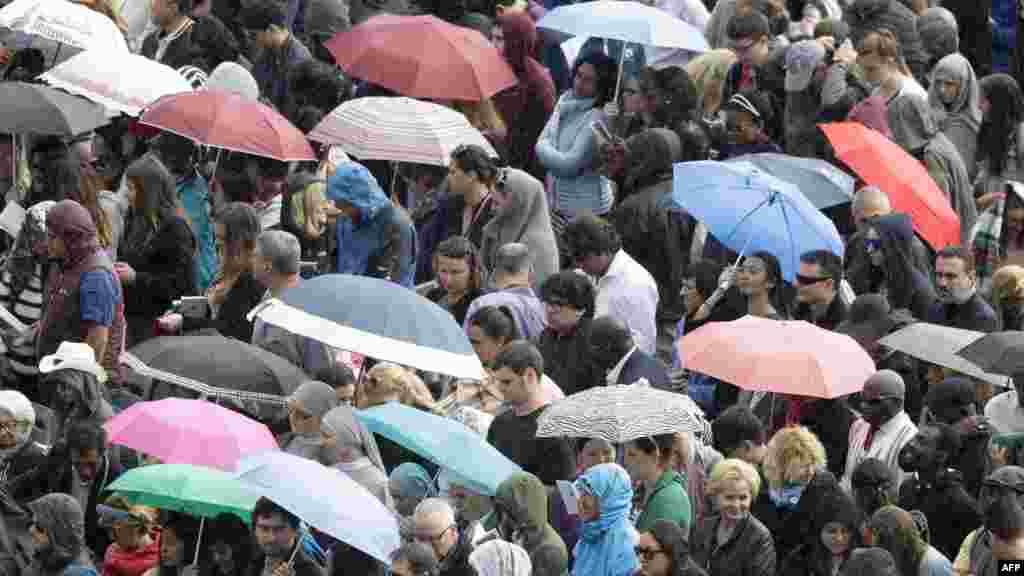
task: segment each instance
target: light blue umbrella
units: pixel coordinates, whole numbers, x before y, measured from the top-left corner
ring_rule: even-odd
[[[326,467],[317,462],[279,451],[270,451],[244,457],[237,464],[235,477],[258,493],[287,510],[311,526],[386,563],[390,562],[390,554],[400,546],[400,537],[396,518],[380,500],[341,471]]]
[[[842,256],[843,244],[835,225],[811,203],[795,185],[781,180],[746,162],[701,161],[674,164],[672,201],[701,221],[718,240],[741,255],[755,251],[765,250],[778,258],[785,279],[792,282],[796,276],[800,254],[814,250],[826,250]]]
[[[493,495],[500,483],[513,473],[520,472],[521,468],[506,457],[479,435],[462,424],[454,420],[438,416],[395,402],[391,402],[355,413],[371,432],[383,436],[433,462],[452,471],[467,488],[485,495]]]
[[[556,31],[575,36],[588,36],[667,48],[676,48],[698,52],[704,52],[710,49],[702,31],[686,22],[662,10],[631,0],[598,0],[561,6],[550,11],[537,22],[537,27]]]
[[[816,207],[821,210],[852,201],[855,184],[854,178],[822,159],[799,157],[775,153],[760,153],[740,156],[729,159],[727,162],[747,162],[780,179],[795,185],[811,202]]]

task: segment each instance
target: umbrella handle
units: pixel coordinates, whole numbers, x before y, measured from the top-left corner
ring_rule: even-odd
[[[618,104],[619,93],[623,74],[624,64],[624,60],[628,43],[623,41],[620,55],[616,85],[614,95],[612,102],[617,106]]]
[[[193,565],[197,567],[198,563],[199,553],[201,549],[201,541],[205,525],[205,516],[201,520],[201,521],[196,542],[196,547],[193,561]]]
[[[295,547],[294,546],[293,551],[291,557],[289,558],[288,565],[290,571],[292,567],[299,548],[303,546],[302,540],[307,532],[303,522],[303,527],[297,535]]]

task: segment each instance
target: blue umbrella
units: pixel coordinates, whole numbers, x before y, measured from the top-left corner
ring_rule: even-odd
[[[761,153],[739,156],[726,161],[729,162],[747,162],[776,177],[797,186],[802,193],[820,210],[852,201],[855,184],[854,178],[824,160],[813,158],[806,158],[774,153]]]
[[[838,255],[843,255],[843,244],[835,225],[808,200],[795,185],[779,180],[747,162],[728,162],[702,161],[674,164],[672,201],[700,220],[719,241],[740,254],[761,250],[769,252],[779,259],[785,279],[792,282],[796,275],[800,254],[815,250],[827,250]]]
[[[575,36],[589,36],[668,48],[676,48],[698,52],[704,52],[710,49],[702,31],[686,22],[659,9],[631,0],[599,0],[561,6],[550,11],[537,22],[537,27],[556,31]]]
[[[238,462],[235,477],[252,490],[287,510],[311,526],[386,563],[390,562],[390,554],[400,546],[400,537],[396,518],[388,508],[365,488],[348,477],[344,472],[323,466],[317,462],[279,451],[270,451],[245,457]]]
[[[317,340],[338,349],[355,352],[378,359],[459,378],[478,379],[483,378],[483,369],[465,333],[449,312],[413,291],[390,281],[370,277],[339,274],[329,274],[306,280],[284,292],[280,300],[271,300],[255,308],[250,315],[300,335]]]
[[[500,483],[513,473],[520,472],[521,468],[510,460],[476,433],[457,421],[435,415],[395,402],[356,412],[357,416],[371,432],[381,435],[455,473],[461,483],[465,482],[467,488],[485,495],[493,495]]]

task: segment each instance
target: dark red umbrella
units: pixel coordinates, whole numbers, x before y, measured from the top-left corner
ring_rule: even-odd
[[[313,150],[302,132],[281,115],[268,106],[232,93],[210,90],[202,90],[163,96],[144,111],[139,123],[174,133],[203,145],[284,161],[316,160]]]
[[[378,15],[347,31],[339,33],[324,44],[344,72],[402,95],[421,99],[479,101],[517,84],[515,74],[494,46],[479,32],[450,24],[433,16],[410,16]]]

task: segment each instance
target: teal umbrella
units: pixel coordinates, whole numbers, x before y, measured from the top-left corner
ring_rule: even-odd
[[[230,474],[216,469],[186,464],[159,464],[139,467],[126,472],[105,489],[123,495],[133,503],[205,518],[212,518],[224,513],[233,514],[249,524],[252,510],[260,495]]]
[[[499,484],[512,474],[521,471],[520,467],[505,456],[479,435],[459,422],[394,402],[355,412],[370,432],[381,435],[455,473],[462,485],[481,494],[494,495]]]

